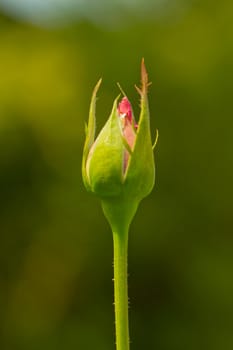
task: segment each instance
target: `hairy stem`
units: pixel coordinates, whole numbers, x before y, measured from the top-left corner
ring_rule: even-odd
[[[115,313],[116,342],[116,350],[129,350],[129,337],[128,314],[128,294],[127,271],[127,261],[128,239],[128,230],[124,232],[113,232],[114,256],[114,291]]]

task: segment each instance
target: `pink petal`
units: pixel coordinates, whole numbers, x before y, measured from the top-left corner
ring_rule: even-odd
[[[122,129],[122,133],[130,148],[133,149],[136,137],[136,130],[138,126],[137,125],[134,121],[133,119],[132,108],[130,103],[126,96],[121,101],[118,106],[118,111],[120,119],[121,117]],[[123,167],[124,173],[127,168],[129,160],[130,155],[128,151],[126,149],[124,152]]]
[[[121,101],[118,106],[118,111],[120,115],[125,115],[130,122],[132,123],[132,110],[131,105],[128,99],[126,98],[128,97],[123,97]]]

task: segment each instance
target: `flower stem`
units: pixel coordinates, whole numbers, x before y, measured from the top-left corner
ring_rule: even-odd
[[[127,271],[127,261],[128,239],[128,229],[124,232],[113,232],[114,258],[114,291],[115,313],[116,342],[116,350],[129,350],[129,336],[128,313],[128,294]]]

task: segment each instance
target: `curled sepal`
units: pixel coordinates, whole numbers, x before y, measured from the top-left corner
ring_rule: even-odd
[[[83,151],[82,166],[82,175],[85,186],[90,191],[90,187],[89,182],[87,177],[86,166],[87,158],[91,148],[94,142],[96,126],[96,118],[95,114],[96,106],[96,97],[97,93],[102,81],[102,79],[100,79],[97,83],[93,91],[93,92],[90,105],[89,114],[88,124],[86,125],[85,123],[85,137],[86,135],[85,142]]]
[[[154,185],[155,179],[155,172],[154,157],[151,138],[150,127],[150,118],[148,100],[147,96],[148,78],[144,62],[142,59],[141,70],[141,81],[142,85],[141,89],[136,88],[140,95],[140,104],[141,110],[137,130],[137,134],[133,151],[130,158],[127,170],[125,174],[125,183],[128,192],[131,197],[136,197],[139,201],[150,193]]]

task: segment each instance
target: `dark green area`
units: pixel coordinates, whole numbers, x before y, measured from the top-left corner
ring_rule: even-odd
[[[103,126],[110,112],[113,100],[120,93],[115,83],[119,81],[131,100],[137,116],[139,97],[133,86],[139,82],[140,58],[144,57],[152,84],[149,94],[152,136],[158,127],[160,136],[156,151],[156,186],[151,195],[142,202],[131,227],[129,247],[129,282],[131,346],[133,350],[149,349],[168,350],[229,350],[233,348],[233,135],[232,93],[233,89],[233,6],[231,1],[197,1],[188,9],[172,13],[159,19],[153,12],[148,19],[138,20],[129,15],[129,22],[113,28],[97,27],[90,23],[74,23],[58,29],[42,29],[2,16],[0,20],[0,350],[56,350],[79,349],[114,350],[113,286],[112,281],[112,239],[110,229],[102,213],[99,201],[85,191],[81,178],[81,161],[84,138],[84,123],[87,119],[92,90],[99,77],[104,77],[97,104],[97,118],[98,130]]]

